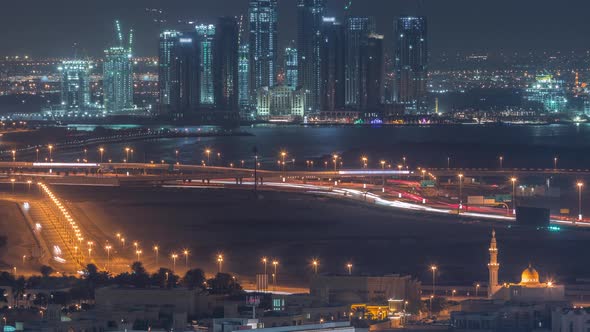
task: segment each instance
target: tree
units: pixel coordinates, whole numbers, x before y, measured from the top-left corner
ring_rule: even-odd
[[[211,293],[218,294],[233,294],[238,293],[242,291],[242,287],[236,282],[235,277],[225,273],[219,273],[213,278],[208,280],[207,283]]]
[[[44,278],[48,278],[54,271],[52,267],[46,265],[42,265],[40,268],[40,272],[43,277]]]
[[[151,276],[151,285],[163,288],[170,288],[175,287],[179,280],[179,276],[175,275],[171,270],[165,268],[161,268]]]
[[[184,286],[190,289],[200,288],[204,288],[204,284],[206,280],[203,270],[199,269],[192,269],[188,271],[187,271],[184,277],[182,282]]]
[[[132,285],[138,288],[144,288],[148,286],[149,284],[150,278],[147,272],[143,266],[141,262],[134,262],[131,267],[132,272],[130,276],[130,280],[131,284]]]

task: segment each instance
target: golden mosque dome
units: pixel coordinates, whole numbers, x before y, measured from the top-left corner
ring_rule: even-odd
[[[538,284],[539,282],[539,274],[530,264],[529,267],[524,270],[521,275],[521,284]]]

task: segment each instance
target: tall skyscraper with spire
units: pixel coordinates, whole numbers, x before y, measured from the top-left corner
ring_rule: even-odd
[[[130,30],[128,40],[126,45],[119,21],[115,21],[116,28],[117,44],[105,50],[105,59],[103,67],[103,80],[104,102],[105,110],[110,113],[119,113],[133,108],[133,66],[132,57],[133,29]]]
[[[500,287],[498,283],[498,273],[499,269],[498,256],[498,252],[495,234],[495,229],[492,232],[492,237],[489,249],[490,258],[490,262],[488,263],[489,277],[488,292],[488,296],[491,297]]]
[[[308,112],[316,112],[320,110],[321,63],[320,58],[322,39],[321,31],[323,18],[326,10],[326,0],[298,0],[297,9],[297,31],[298,73],[298,83],[304,90],[307,96],[307,102],[306,103]]]
[[[250,35],[249,40],[250,62],[250,82],[251,96],[255,96],[257,91],[262,87],[270,87],[276,84],[278,45],[277,28],[278,14],[277,10],[278,4],[278,0],[250,0],[249,7],[249,27]]]

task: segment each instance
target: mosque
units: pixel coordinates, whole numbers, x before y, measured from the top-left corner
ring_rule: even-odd
[[[565,301],[565,295],[564,286],[555,284],[549,280],[541,282],[539,277],[539,273],[530,265],[522,272],[520,283],[507,283],[499,284],[498,276],[500,265],[498,261],[498,251],[495,231],[492,231],[492,237],[489,249],[490,257],[490,261],[488,264],[489,276],[488,297],[493,300],[500,300],[521,302],[554,301]]]

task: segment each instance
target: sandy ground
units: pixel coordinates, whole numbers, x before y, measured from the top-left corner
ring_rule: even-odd
[[[587,254],[590,231],[572,231],[550,232],[518,228],[507,228],[505,225],[461,220],[457,217],[432,216],[365,206],[350,202],[292,193],[262,192],[262,199],[255,199],[251,192],[216,189],[140,189],[73,187],[56,187],[55,191],[79,208],[106,234],[111,234],[111,241],[116,241],[115,233],[120,232],[130,241],[139,241],[147,265],[154,266],[153,244],[160,245],[160,265],[172,267],[170,252],[180,253],[184,247],[190,250],[189,265],[205,268],[209,272],[216,272],[215,256],[219,251],[224,253],[223,270],[244,276],[251,276],[262,270],[261,256],[279,259],[279,279],[293,285],[302,285],[311,273],[310,260],[315,257],[321,261],[320,272],[345,273],[345,263],[351,261],[354,265],[354,272],[366,274],[409,273],[429,284],[431,279],[429,264],[438,264],[440,273],[437,278],[442,283],[469,283],[487,280],[488,245],[491,229],[496,227],[498,239],[501,281],[519,281],[521,271],[531,263],[539,270],[542,279],[549,277],[564,282],[573,278],[590,276],[590,268],[581,258]],[[177,270],[184,268],[184,258],[181,254],[177,262]]]

